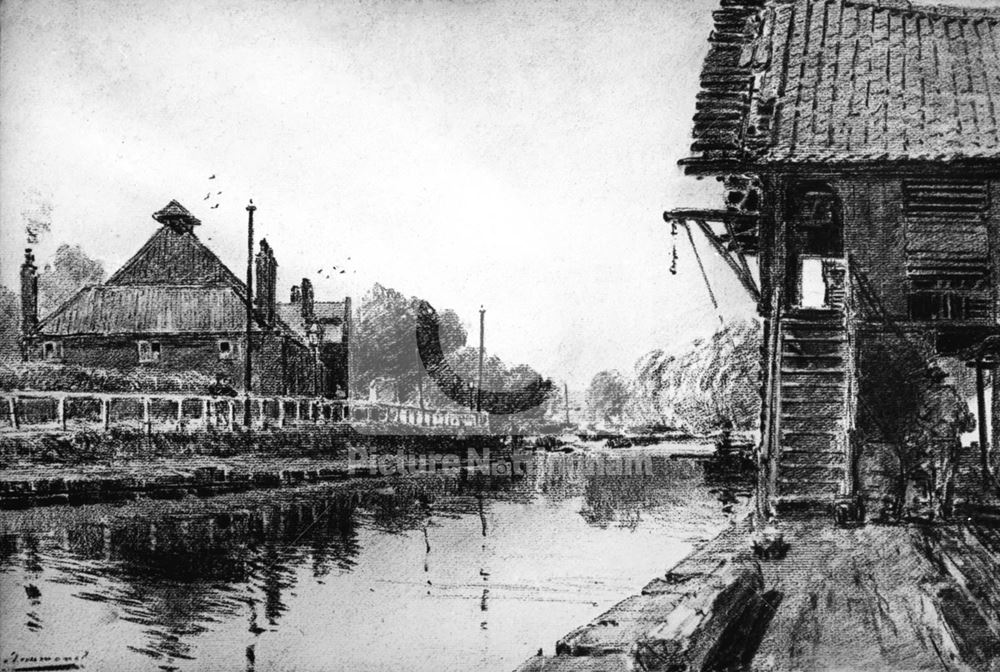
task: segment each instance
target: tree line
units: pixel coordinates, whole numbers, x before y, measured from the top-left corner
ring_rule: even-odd
[[[709,432],[725,427],[749,431],[759,424],[760,401],[757,387],[760,379],[761,329],[755,320],[730,322],[708,338],[695,340],[689,347],[678,354],[659,349],[652,350],[638,360],[630,376],[613,369],[595,374],[587,390],[586,403],[589,419],[594,422],[612,425],[658,425],[688,429],[698,433]]]

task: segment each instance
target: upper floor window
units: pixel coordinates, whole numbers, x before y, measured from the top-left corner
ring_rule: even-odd
[[[63,356],[62,342],[56,341],[48,341],[43,344],[43,356],[45,360],[61,360]]]
[[[159,342],[151,341],[138,341],[138,357],[140,363],[154,363],[160,361],[161,351],[161,347]]]
[[[231,360],[233,357],[233,346],[231,341],[227,340],[220,340],[218,343],[218,356],[220,360]]]

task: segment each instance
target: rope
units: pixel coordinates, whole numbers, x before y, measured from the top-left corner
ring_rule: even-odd
[[[710,297],[712,303],[717,313],[720,323],[724,325],[724,320],[720,310],[719,305],[702,262],[700,255],[694,242],[690,226],[685,223],[685,228],[696,260],[702,277]]]
[[[676,220],[671,220],[672,251],[672,256],[670,268],[670,272],[673,276],[677,274],[677,260],[678,258],[676,241],[677,231],[677,224]]]

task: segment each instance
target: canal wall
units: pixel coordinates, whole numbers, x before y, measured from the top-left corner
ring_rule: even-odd
[[[638,593],[624,600],[588,623],[570,632],[556,643],[554,656],[537,655],[518,667],[516,672],[531,672],[665,670],[700,670],[721,668],[723,661],[746,660],[752,657],[768,615],[773,611],[771,596],[765,590],[762,568],[750,551],[750,525],[745,519],[723,532],[660,577],[655,578]]]
[[[1000,671],[1000,529],[994,524],[969,520],[947,524],[869,525],[851,528],[836,527],[827,517],[802,517],[784,519],[780,524],[788,548],[781,558],[756,559],[750,551],[753,535],[747,523],[732,527],[642,590],[556,642],[554,655],[536,655],[517,668],[516,672],[657,671],[666,672],[740,670],[889,670],[900,672],[921,669]]]
[[[503,436],[439,434],[362,434],[349,425],[293,430],[214,433],[210,431],[146,433],[124,431],[61,433],[26,437],[0,436],[0,451],[3,467],[0,471],[0,509],[57,504],[78,504],[127,500],[142,497],[177,499],[189,496],[205,496],[260,488],[293,487],[303,484],[387,475],[436,466],[440,470],[468,465],[470,454],[479,468],[509,456],[511,449]]]
[[[139,429],[115,428],[104,431],[83,430],[20,434],[0,434],[0,468],[19,462],[65,463],[69,464],[99,460],[157,456],[164,457],[185,457],[193,455],[231,456],[240,454],[287,455],[343,455],[350,447],[360,447],[374,453],[402,449],[419,453],[455,444],[463,448],[467,445],[486,445],[495,447],[506,441],[503,435],[457,431],[444,427],[423,429],[419,432],[408,431],[406,426],[384,425],[370,428],[364,425],[338,423],[325,426],[250,430],[242,429],[220,432],[210,428],[167,430],[149,433]]]

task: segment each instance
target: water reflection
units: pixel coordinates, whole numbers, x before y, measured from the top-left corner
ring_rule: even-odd
[[[638,476],[591,475],[565,467],[567,455],[539,455],[527,477],[428,476],[339,489],[330,485],[204,500],[54,508],[11,513],[4,518],[0,538],[0,580],[5,608],[0,630],[6,653],[80,653],[64,650],[83,619],[102,619],[109,629],[89,630],[94,640],[81,643],[110,669],[199,669],[200,648],[226,657],[222,667],[253,669],[262,664],[258,638],[275,633],[278,638],[293,606],[317,619],[296,618],[296,629],[315,628],[304,641],[342,637],[349,615],[326,613],[349,603],[376,641],[391,642],[399,623],[380,633],[376,614],[385,608],[415,609],[428,618],[468,618],[446,614],[448,599],[472,600],[478,631],[507,625],[542,601],[572,601],[587,582],[599,584],[598,600],[625,597],[613,578],[631,571],[648,580],[648,559],[600,562],[607,529],[658,531],[679,540],[701,539],[726,522],[718,498],[705,487],[698,464],[655,456],[649,474]],[[460,641],[427,645],[456,647],[455,668],[477,669],[517,660],[511,637],[469,641],[477,652],[463,651]],[[417,574],[385,548],[408,548],[410,536],[419,542],[422,567]],[[380,652],[342,646],[338,653],[368,662]],[[567,564],[586,564],[589,574],[561,578]],[[563,631],[577,624],[580,616],[565,609],[567,621],[553,625]],[[635,538],[636,553],[663,540]],[[498,603],[505,608],[492,623],[487,617]],[[587,527],[575,530],[569,515],[576,515]],[[440,659],[432,669],[449,669]],[[586,599],[588,610],[600,602]]]

